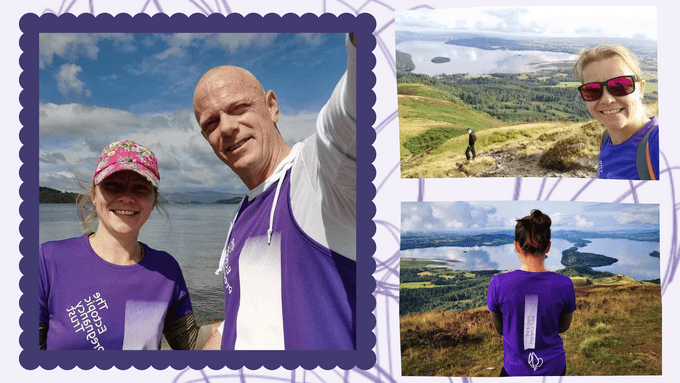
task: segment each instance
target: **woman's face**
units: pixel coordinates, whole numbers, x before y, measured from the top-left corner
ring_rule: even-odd
[[[93,199],[99,219],[98,231],[104,230],[115,236],[138,235],[140,229],[148,219],[155,205],[153,186],[146,178],[131,170],[125,170],[113,173],[96,186],[93,193]]]
[[[592,116],[605,126],[611,133],[619,132],[628,137],[634,133],[643,126],[646,120],[641,98],[644,93],[644,82],[637,82],[635,91],[628,95],[617,97],[613,96],[605,86],[602,97],[594,101],[586,101],[588,109]],[[584,83],[597,82],[603,82],[616,77],[635,74],[618,55],[608,58],[593,62],[583,69]]]

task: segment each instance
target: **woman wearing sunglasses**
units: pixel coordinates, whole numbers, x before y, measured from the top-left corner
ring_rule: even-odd
[[[606,129],[601,145],[597,174],[597,178],[620,179],[659,179],[658,121],[656,117],[650,118],[647,109],[642,102],[645,86],[638,59],[632,52],[622,46],[612,45],[601,45],[582,52],[573,69],[573,73],[583,84],[578,89],[592,116],[600,122]]]
[[[100,156],[89,191],[79,199],[78,210],[85,233],[81,237],[43,243],[39,249],[39,307],[40,349],[113,350],[158,349],[163,333],[172,349],[192,349],[196,343],[198,332],[186,284],[178,263],[169,253],[155,250],[137,240],[140,230],[157,204],[160,177],[156,157],[147,148],[132,141],[118,141],[107,146]],[[97,230],[93,231],[90,224],[98,218]]]
[[[496,275],[491,279],[487,294],[487,305],[490,311],[494,326],[499,334],[503,336],[504,361],[500,376],[553,376],[566,374],[566,356],[562,339],[559,334],[568,330],[571,324],[572,315],[576,308],[574,284],[569,277],[548,271],[544,268],[544,261],[551,246],[551,218],[538,210],[532,210],[531,215],[517,220],[515,231],[515,250],[522,265],[521,269]]]

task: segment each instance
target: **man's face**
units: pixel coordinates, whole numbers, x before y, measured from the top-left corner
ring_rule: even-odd
[[[194,93],[194,111],[202,133],[219,159],[229,166],[244,182],[250,189],[266,179],[269,171],[274,169],[278,163],[273,163],[276,143],[282,141],[275,125],[278,121],[279,111],[275,94],[271,91],[265,94],[259,82],[247,71],[236,67],[219,67],[208,72],[198,83]]]

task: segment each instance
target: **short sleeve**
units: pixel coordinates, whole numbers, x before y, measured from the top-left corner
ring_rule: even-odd
[[[575,293],[574,285],[570,278],[566,277],[569,279],[569,282],[566,289],[566,294],[565,299],[566,303],[562,313],[566,314],[574,312],[576,310]]]
[[[174,297],[168,309],[168,318],[165,320],[181,318],[192,312],[192,306],[187,286],[181,269],[174,259],[168,253],[168,255],[175,263],[176,270],[175,279]]]
[[[43,245],[40,245],[39,250],[39,323],[49,323],[50,314],[49,311],[48,302],[50,291],[50,285],[48,268],[43,251]]]
[[[494,276],[490,281],[487,293],[487,305],[490,311],[495,313],[499,312],[499,309],[496,294],[496,277]]]

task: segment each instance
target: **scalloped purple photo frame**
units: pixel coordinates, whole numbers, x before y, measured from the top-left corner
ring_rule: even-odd
[[[20,151],[22,184],[19,190],[22,201],[19,209],[22,219],[19,229],[23,238],[19,245],[22,258],[19,265],[22,276],[19,283],[22,295],[18,303],[23,313],[20,318],[21,333],[19,340],[22,350],[19,359],[21,365],[27,369],[79,368],[84,369],[134,368],[179,369],[227,368],[234,369],[283,368],[328,369],[338,367],[347,370],[355,367],[366,370],[374,366],[377,357],[373,351],[376,341],[373,331],[376,321],[373,313],[376,303],[373,293],[376,285],[373,275],[376,265],[373,257],[376,247],[373,239],[376,229],[373,219],[377,210],[373,202],[376,192],[373,181],[377,173],[373,165],[376,154],[372,145],[376,136],[373,126],[377,117],[373,109],[376,99],[373,89],[377,79],[372,71],[376,63],[373,53],[376,43],[373,33],[377,23],[371,14],[350,15],[278,14],[221,15],[179,14],[169,16],[164,14],[112,15],[43,15],[27,14],[22,17],[19,24],[23,34],[19,42],[22,52],[19,62],[23,71],[19,79],[23,90],[18,98],[23,108],[19,115],[22,126],[19,136],[23,145]],[[107,351],[103,353],[88,351],[38,351],[38,206],[38,103],[38,33],[106,33],[177,33],[300,32],[347,33],[352,32],[358,34],[357,55],[357,300],[356,350],[350,351]]]

